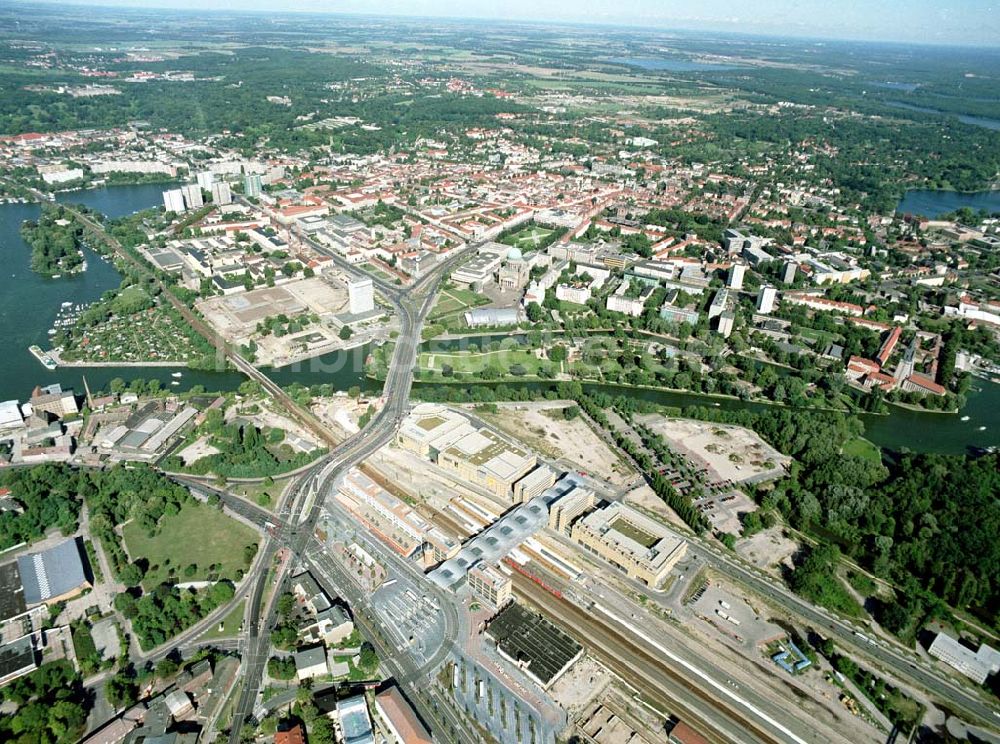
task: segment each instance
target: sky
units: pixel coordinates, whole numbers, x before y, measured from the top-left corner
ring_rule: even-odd
[[[61,0],[90,5],[288,12],[329,12],[338,13],[573,22],[733,32],[815,38],[835,38],[991,46],[1000,47],[1000,0],[784,0]]]

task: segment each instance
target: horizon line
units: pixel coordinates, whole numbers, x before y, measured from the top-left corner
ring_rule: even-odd
[[[702,24],[672,26],[664,25],[672,22],[666,19],[651,21],[645,24],[614,23],[580,19],[530,18],[483,15],[476,16],[432,15],[412,13],[382,13],[348,10],[282,8],[270,9],[174,6],[169,4],[146,6],[127,0],[117,4],[107,4],[99,0],[12,0],[10,6],[86,7],[117,11],[128,10],[148,13],[161,11],[187,13],[195,15],[212,14],[251,15],[275,15],[287,13],[303,16],[311,15],[346,18],[372,18],[392,20],[425,20],[484,23],[492,22],[544,26],[558,26],[619,29],[637,32],[695,33],[778,40],[790,40],[806,42],[878,44],[903,46],[963,49],[984,49],[1000,54],[1000,47],[985,41],[974,42],[892,39],[881,37],[825,36],[819,31],[816,35],[773,31],[742,31],[731,29],[714,29]]]

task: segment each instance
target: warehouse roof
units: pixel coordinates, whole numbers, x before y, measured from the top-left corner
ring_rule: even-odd
[[[63,542],[47,550],[37,553],[24,555],[18,558],[18,565],[24,590],[24,599],[27,604],[37,604],[68,593],[88,583],[83,559],[76,538]]]

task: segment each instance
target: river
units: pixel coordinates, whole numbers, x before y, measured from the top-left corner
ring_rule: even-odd
[[[916,452],[932,452],[944,454],[963,454],[974,448],[1000,446],[1000,385],[977,380],[964,409],[958,414],[922,412],[891,405],[890,415],[857,414],[865,424],[865,436],[880,447],[897,451],[904,449]],[[626,395],[669,407],[680,408],[696,405],[731,410],[748,410],[761,413],[777,410],[775,406],[763,403],[693,393],[595,383],[581,383],[584,391],[590,393],[605,393],[612,396]],[[528,387],[542,392],[558,383],[547,381],[529,381],[505,380],[501,382],[453,383],[447,384],[503,386],[510,388]],[[415,397],[419,397],[419,388],[442,384],[438,382],[414,382]],[[960,420],[968,414],[969,421]]]
[[[106,389],[112,379],[156,378],[165,386],[181,391],[200,385],[211,391],[235,389],[245,378],[235,371],[196,371],[185,368],[128,366],[45,369],[27,350],[33,344],[48,348],[48,333],[63,301],[78,304],[91,302],[120,284],[120,276],[114,266],[85,249],[88,265],[86,272],[54,279],[43,278],[30,270],[30,248],[19,235],[23,220],[37,219],[41,208],[36,204],[1,204],[0,209],[0,335],[0,346],[4,351],[4,361],[0,378],[0,400],[26,400],[35,386],[58,382],[82,393],[84,374],[92,390]],[[286,385],[296,381],[306,385],[329,383],[342,390],[363,383],[363,363],[369,351],[367,347],[357,347],[268,372],[279,384]],[[140,185],[117,185],[102,189],[67,192],[57,196],[59,202],[83,204],[112,217],[119,217],[162,204],[161,192],[171,184],[144,184]],[[172,377],[175,372],[181,372],[181,378]]]
[[[967,207],[977,211],[981,210],[1000,213],[1000,190],[992,190],[973,192],[963,192],[947,190],[918,189],[907,191],[896,208],[897,213],[919,215],[932,219],[954,212],[960,208]]]

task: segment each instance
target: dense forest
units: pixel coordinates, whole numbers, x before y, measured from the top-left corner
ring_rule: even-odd
[[[48,276],[55,276],[82,270],[84,259],[82,252],[84,229],[64,207],[45,205],[38,221],[29,220],[24,222],[21,228],[21,235],[31,247],[32,251],[30,266],[34,272]]]
[[[35,467],[0,471],[0,487],[10,491],[9,496],[21,509],[0,511],[0,551],[23,542],[29,543],[43,537],[49,529],[57,528],[64,534],[70,534],[77,528],[80,509],[79,490],[80,479],[65,465],[46,464]]]
[[[0,690],[0,699],[18,706],[15,713],[0,715],[0,740],[14,744],[70,744],[78,740],[84,731],[87,715],[83,702],[86,698],[81,679],[67,659],[44,664],[30,674],[15,680]]]

